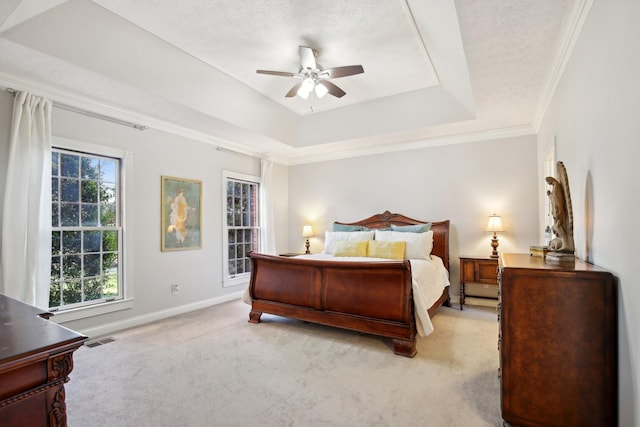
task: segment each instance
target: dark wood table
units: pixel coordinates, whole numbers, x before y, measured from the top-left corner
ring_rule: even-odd
[[[52,314],[0,294],[0,426],[67,426],[64,384],[69,381],[69,374],[73,368],[73,352],[83,344],[87,337],[48,320]]]

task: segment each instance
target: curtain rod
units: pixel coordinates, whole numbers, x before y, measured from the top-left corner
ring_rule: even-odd
[[[240,156],[248,157],[253,158],[262,158],[262,157],[237,151],[220,146],[216,146],[216,150],[222,152],[226,152]]]
[[[135,123],[98,113],[76,107],[66,104],[55,101],[52,101],[52,105],[55,107],[84,115],[95,118],[130,127],[134,128],[141,131],[148,129],[148,126]],[[17,92],[14,88],[6,88],[5,91],[15,96]]]

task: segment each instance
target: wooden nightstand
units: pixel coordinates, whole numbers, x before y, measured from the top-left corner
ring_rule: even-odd
[[[497,278],[498,258],[494,258],[487,256],[460,256],[460,308],[462,311],[465,301],[465,287],[466,283],[476,283],[495,286],[497,291],[498,282]],[[482,298],[498,299],[496,297],[488,296],[467,295]]]
[[[278,255],[284,257],[294,257],[299,255],[303,255],[303,253],[282,253]]]

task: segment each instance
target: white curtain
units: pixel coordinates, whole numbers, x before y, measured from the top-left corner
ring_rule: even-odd
[[[272,173],[273,163],[266,159],[261,159],[261,174],[260,197],[260,240],[259,251],[262,253],[276,255],[275,234],[273,213],[272,192]]]
[[[25,92],[16,92],[14,102],[7,171],[3,204],[1,253],[0,254],[0,292],[6,295],[43,309],[48,309],[51,256],[51,101]]]

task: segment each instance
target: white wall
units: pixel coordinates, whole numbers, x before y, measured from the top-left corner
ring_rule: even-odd
[[[133,217],[127,227],[134,237],[133,249],[129,253],[129,260],[133,270],[134,305],[132,309],[65,323],[69,327],[83,332],[101,331],[126,326],[179,312],[187,307],[216,301],[243,291],[243,286],[222,288],[222,169],[260,176],[260,163],[258,159],[217,150],[215,146],[151,129],[142,132],[128,127],[54,108],[52,120],[54,136],[125,149],[133,153],[133,176],[127,176],[128,190],[134,193]],[[160,179],[161,175],[201,180],[203,184],[202,207],[202,249],[170,252],[160,252]],[[287,218],[287,167],[275,164],[274,171],[276,229],[286,230]],[[13,97],[5,92],[0,93],[0,153],[6,153],[10,126]],[[0,183],[4,189],[4,176],[6,172],[6,155],[2,155],[0,162]],[[181,285],[178,296],[171,295],[169,286],[174,283]],[[282,234],[276,246],[280,250],[286,250],[286,238]]]
[[[617,277],[619,314],[619,370],[620,426],[640,426],[639,362],[640,358],[640,290],[635,267],[640,230],[637,213],[640,208],[640,170],[638,163],[640,152],[640,62],[638,55],[640,48],[640,2],[628,0],[595,0],[543,122],[538,136],[538,154],[542,157],[555,136],[557,159],[565,163],[568,172],[573,206],[575,243],[577,256],[611,271]]]
[[[521,137],[470,143],[300,165],[290,167],[289,180],[289,250],[296,252],[303,251],[303,240],[300,236],[304,222],[309,220],[317,237],[311,239],[311,252],[320,252],[323,246],[325,230],[331,230],[332,221],[353,222],[387,210],[423,220],[451,220],[450,253],[452,294],[458,295],[459,283],[459,270],[458,255],[491,255],[490,234],[485,232],[489,215],[494,212],[501,215],[507,232],[499,234],[501,252],[528,252],[529,245],[538,243],[536,136]]]

